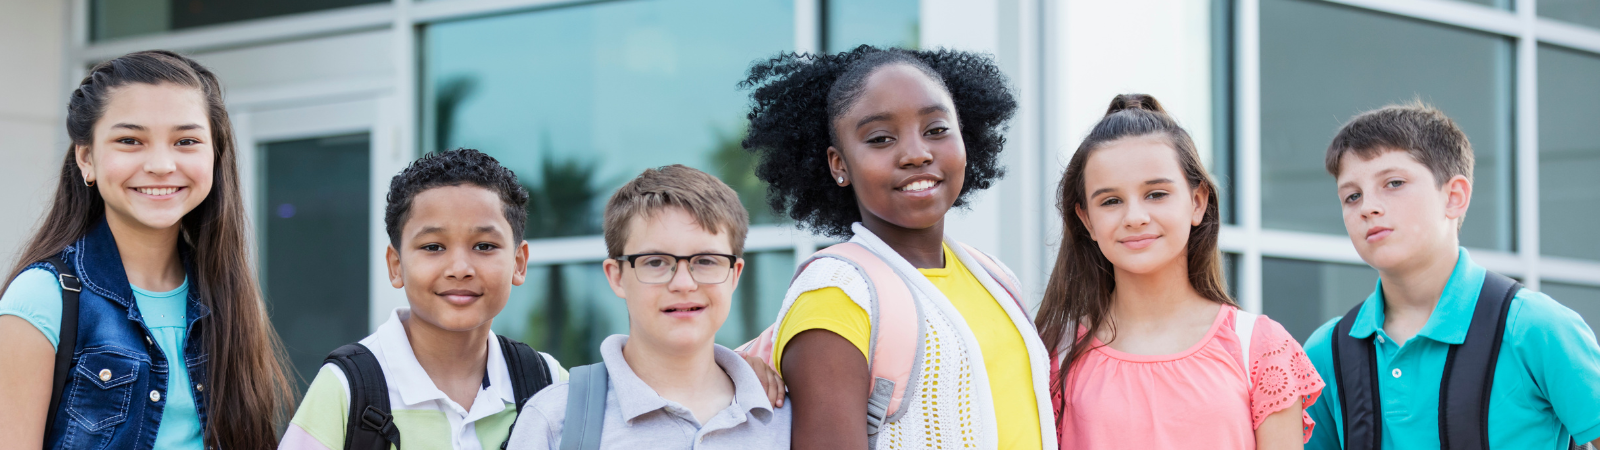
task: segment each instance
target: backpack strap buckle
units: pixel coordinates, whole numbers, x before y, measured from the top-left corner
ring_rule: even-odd
[[[77,292],[81,292],[81,284],[78,278],[72,274],[60,273],[58,276],[58,281],[61,287],[64,291]]]
[[[361,416],[361,420],[362,426],[374,431],[383,431],[387,428],[392,427],[392,416],[383,413],[373,406],[368,405],[363,412]]]

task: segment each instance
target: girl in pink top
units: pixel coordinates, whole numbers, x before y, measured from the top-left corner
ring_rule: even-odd
[[[1062,246],[1036,321],[1044,341],[1052,347],[1051,391],[1062,449],[1161,448],[1260,449],[1300,449],[1314,427],[1303,409],[1316,401],[1323,384],[1298,343],[1275,321],[1239,310],[1225,291],[1217,242],[1220,225],[1216,187],[1201,163],[1191,137],[1148,95],[1119,95],[1071,159],[1057,194],[1064,221]]]

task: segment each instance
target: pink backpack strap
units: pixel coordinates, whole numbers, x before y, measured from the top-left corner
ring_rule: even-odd
[[[1026,314],[1027,309],[1022,300],[1019,282],[987,255],[964,243],[958,243],[965,251],[976,259],[987,273],[1002,287],[1021,310]]]
[[[869,371],[872,380],[868,401],[868,432],[874,436],[881,425],[896,421],[905,410],[912,393],[912,382],[918,375],[923,347],[922,313],[905,280],[880,257],[859,244],[846,242],[818,251],[797,269],[796,276],[814,261],[821,258],[833,258],[852,265],[867,277],[871,294],[868,302],[872,328],[868,354]],[[741,346],[738,350],[741,354],[759,357],[772,364],[777,330],[781,323],[781,318],[754,340]]]

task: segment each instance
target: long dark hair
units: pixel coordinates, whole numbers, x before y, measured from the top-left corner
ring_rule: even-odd
[[[235,449],[274,448],[277,444],[277,424],[285,418],[295,393],[288,381],[282,346],[269,320],[252,267],[246,237],[247,223],[240,191],[233,132],[223,101],[222,89],[214,74],[193,60],[168,51],[145,51],[125,55],[95,66],[70,97],[66,126],[71,142],[66,152],[51,208],[20,255],[7,279],[13,279],[28,265],[55,255],[90,232],[103,218],[106,207],[96,188],[85,185],[74,154],[77,147],[93,144],[93,129],[115,88],[130,84],[171,84],[198,89],[205,98],[215,154],[212,187],[205,200],[181,219],[182,244],[190,247],[196,279],[191,281],[203,304],[211,310],[211,319],[196,326],[209,355],[207,384],[211,389],[205,409],[210,417],[204,440],[208,446]]]
[[[1071,367],[1090,349],[1092,339],[1077,339],[1077,325],[1084,325],[1091,337],[1104,328],[1116,333],[1109,315],[1115,284],[1112,266],[1075,212],[1087,202],[1084,172],[1090,154],[1111,142],[1129,137],[1154,136],[1166,138],[1173,149],[1190,189],[1204,189],[1209,200],[1201,223],[1191,228],[1186,247],[1189,283],[1200,295],[1219,304],[1235,305],[1225,286],[1218,246],[1220,224],[1217,187],[1202,164],[1193,140],[1164,110],[1154,97],[1142,94],[1125,94],[1114,97],[1105,115],[1084,140],[1070,161],[1057,191],[1057,206],[1064,222],[1061,246],[1036,319],[1036,326],[1052,355],[1068,350],[1060,363],[1059,375],[1050,381],[1052,391],[1065,388]]]

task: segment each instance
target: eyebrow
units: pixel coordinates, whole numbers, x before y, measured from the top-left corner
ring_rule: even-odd
[[[888,120],[892,118],[892,114],[886,112],[866,116],[858,122],[856,129],[873,122]],[[918,115],[923,116],[937,112],[944,112],[948,113],[949,109],[945,106],[941,104],[926,106],[918,110]]]
[[[1150,179],[1143,183],[1145,185],[1151,185],[1170,184],[1174,182],[1170,179],[1164,178]],[[1088,198],[1094,198],[1104,193],[1113,192],[1117,189],[1114,188],[1102,188],[1094,191]]]
[[[127,129],[137,131],[145,131],[148,129],[141,125],[126,123],[118,123],[110,127],[113,129]],[[175,131],[181,131],[198,130],[205,129],[202,125],[191,123],[173,127]]]

